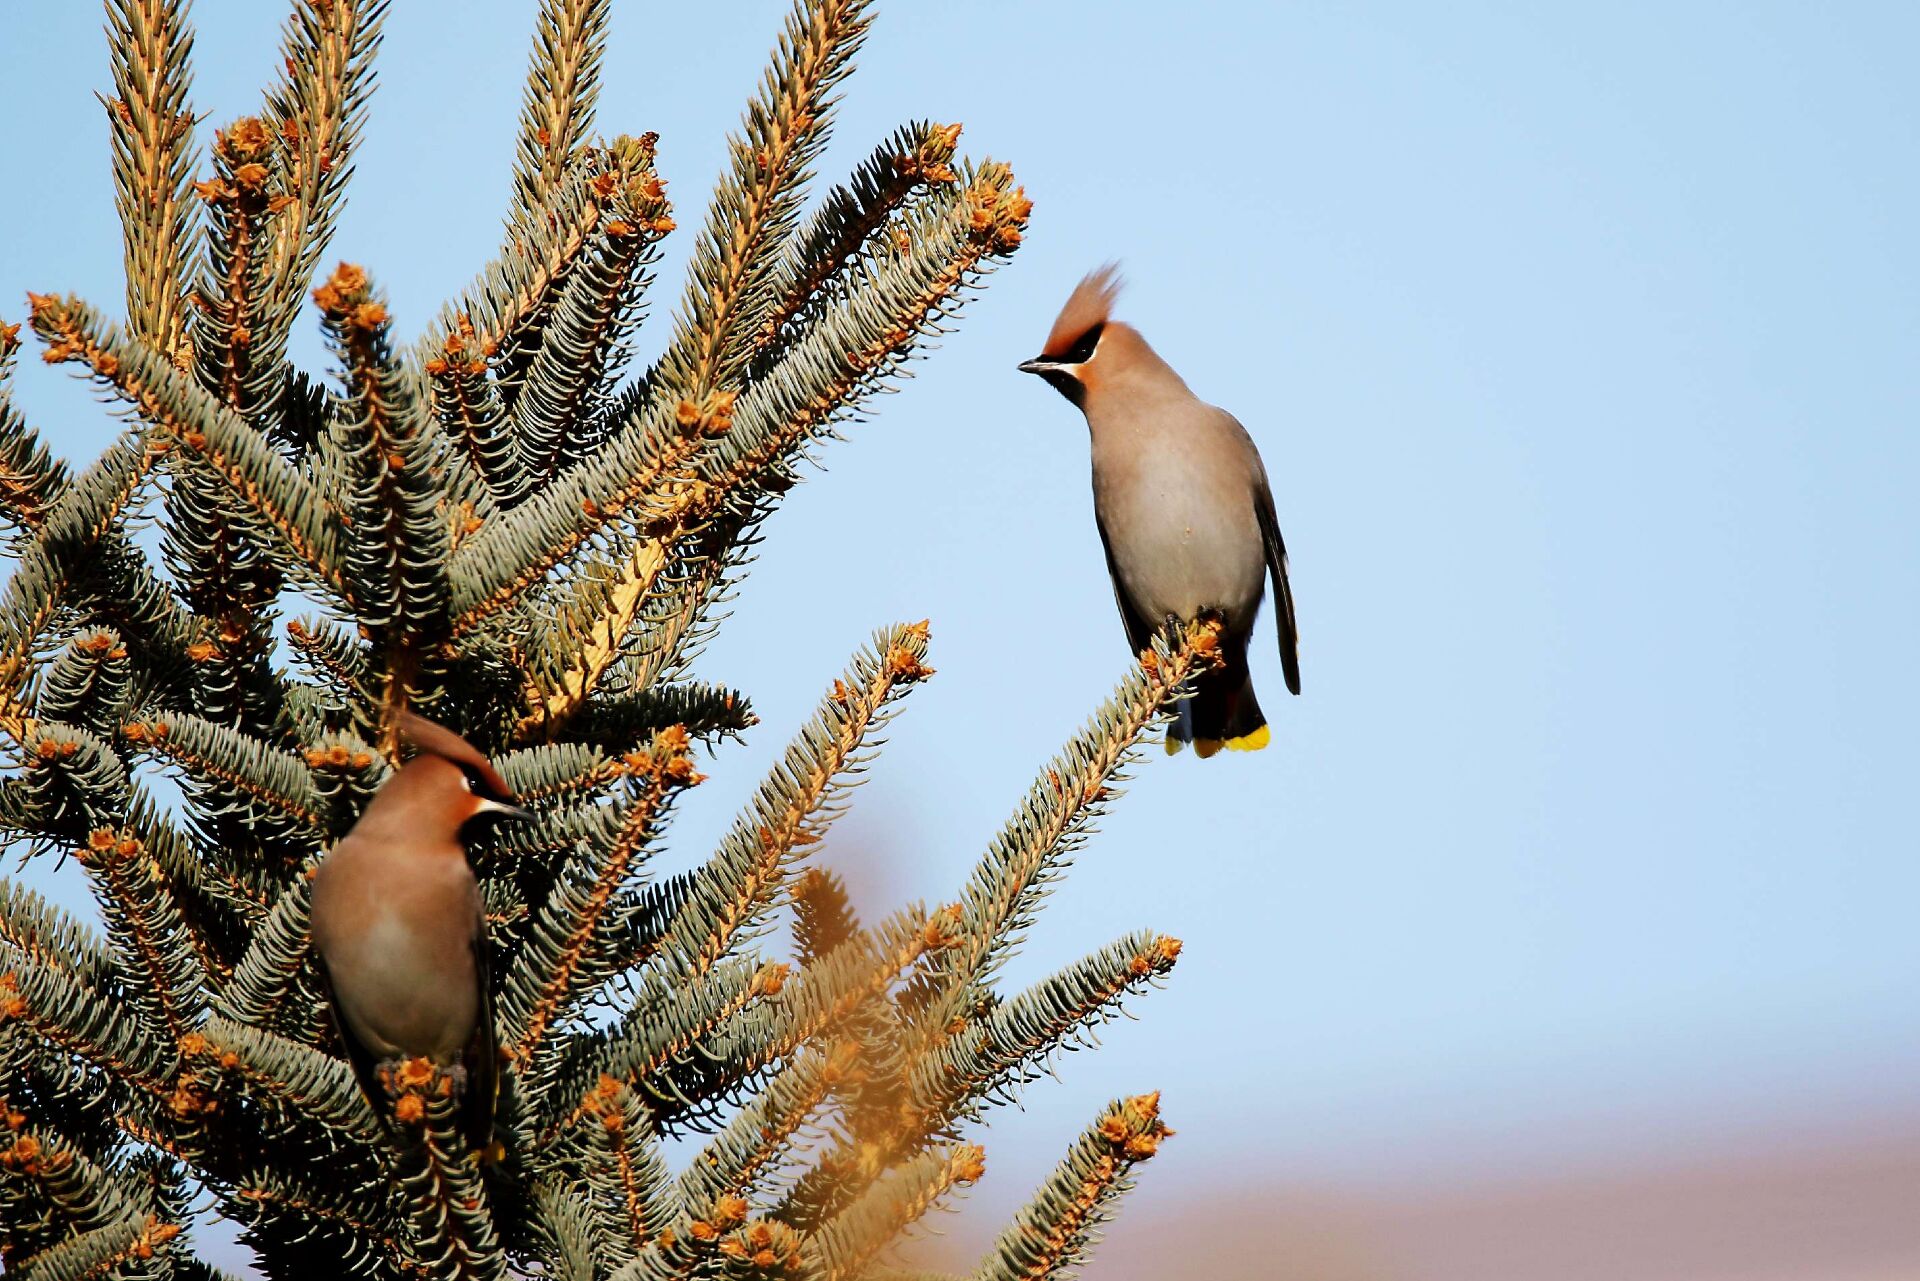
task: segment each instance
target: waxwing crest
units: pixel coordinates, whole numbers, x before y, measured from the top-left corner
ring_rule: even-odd
[[[1074,290],[1056,319],[1042,350],[1042,359],[1059,359],[1067,355],[1091,329],[1108,321],[1112,306],[1123,285],[1117,263],[1109,262],[1087,275]]]
[[[515,799],[513,791],[489,760],[463,737],[444,726],[410,711],[403,711],[398,720],[399,738],[418,750],[438,756],[460,766],[486,788],[489,798],[498,801],[511,801]]]

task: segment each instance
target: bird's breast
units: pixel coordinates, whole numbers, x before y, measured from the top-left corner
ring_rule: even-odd
[[[336,1002],[354,1035],[379,1057],[426,1057],[445,1062],[456,1057],[472,1037],[481,1008],[475,950],[479,905],[475,880],[463,857],[416,857],[344,847],[329,857],[315,886],[314,941],[324,960]]]
[[[1185,621],[1208,609],[1221,610],[1235,627],[1248,627],[1264,591],[1265,558],[1251,490],[1241,475],[1226,476],[1193,452],[1171,448],[1144,450],[1103,467],[1096,454],[1094,481],[1096,507],[1112,553],[1120,588],[1143,617],[1155,626],[1169,614]]]

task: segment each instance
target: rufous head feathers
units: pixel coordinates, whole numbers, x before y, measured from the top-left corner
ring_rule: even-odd
[[[463,737],[444,726],[410,711],[402,711],[398,720],[399,738],[419,751],[446,760],[459,768],[477,794],[488,800],[499,802],[512,802],[515,798],[513,791],[489,760]]]
[[[1109,321],[1113,304],[1123,285],[1117,263],[1110,262],[1093,271],[1081,281],[1069,298],[1056,319],[1042,349],[1041,359],[1059,361],[1074,353],[1074,349],[1094,330]]]

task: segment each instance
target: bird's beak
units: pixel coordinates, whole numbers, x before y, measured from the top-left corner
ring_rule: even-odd
[[[1050,372],[1066,370],[1068,367],[1059,363],[1037,357],[1020,363],[1017,367],[1018,371],[1039,375],[1044,375]]]
[[[479,799],[475,814],[495,814],[505,818],[517,820],[529,820],[536,817],[530,810],[514,805],[484,797]]]

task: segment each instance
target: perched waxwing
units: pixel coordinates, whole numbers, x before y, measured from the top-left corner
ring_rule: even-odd
[[[1274,584],[1280,655],[1289,692],[1300,693],[1297,636],[1287,559],[1264,466],[1247,432],[1232,415],[1199,399],[1133,326],[1109,318],[1120,283],[1111,264],[1085,277],[1064,305],[1039,355],[1018,368],[1041,376],[1083,411],[1090,432],[1095,513],[1128,642],[1137,654],[1164,625],[1218,616],[1223,665],[1202,675],[1167,732],[1169,754],[1190,740],[1203,758],[1220,749],[1259,750],[1270,735],[1252,686],[1246,650],[1270,575]]]
[[[322,860],[315,880],[311,916],[312,938],[336,1024],[362,1089],[382,1118],[391,1106],[378,1074],[401,1060],[425,1058],[465,1078],[462,1099],[463,1130],[475,1149],[489,1148],[497,1089],[496,1041],[488,983],[485,920],[479,887],[462,837],[473,821],[487,815],[526,817],[502,776],[480,752],[453,731],[411,713],[403,713],[398,735],[418,753],[381,786],[351,830]]]

